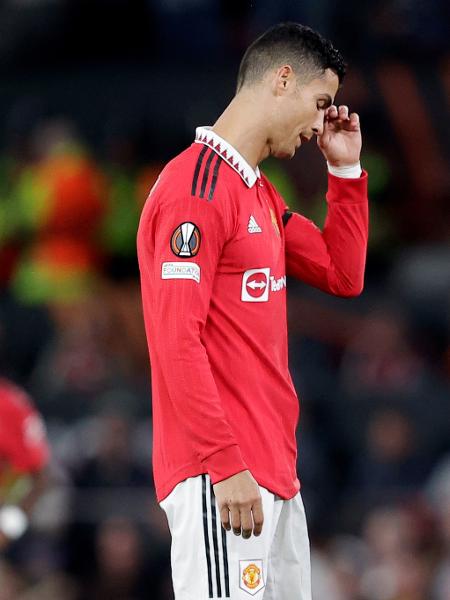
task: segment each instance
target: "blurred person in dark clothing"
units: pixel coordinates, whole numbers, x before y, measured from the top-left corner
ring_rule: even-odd
[[[349,484],[366,502],[395,497],[418,492],[425,481],[431,467],[431,459],[423,452],[417,432],[411,419],[401,410],[390,407],[378,409],[371,418],[366,433],[366,443],[361,453],[356,456],[354,461]]]
[[[385,599],[390,600],[429,600],[431,591],[432,575],[433,546],[430,542],[430,531],[427,521],[428,517],[421,506],[400,506],[392,504],[382,506],[369,512],[363,525],[363,536],[370,553],[370,563],[362,575],[361,586],[364,596],[371,600]]]
[[[6,600],[80,600],[78,585],[63,573],[56,572],[48,575],[38,582],[32,584],[19,596],[14,596]]]
[[[366,444],[365,434],[375,413],[379,411],[380,406],[406,410],[412,426],[420,436],[419,442],[421,452],[426,457],[435,456],[447,442],[450,432],[450,422],[447,416],[447,403],[448,385],[434,374],[432,367],[413,342],[414,324],[409,321],[407,314],[391,307],[379,306],[368,313],[347,347],[341,362],[338,391],[341,401],[329,403],[329,409],[335,416],[333,421],[343,447],[353,454]],[[340,410],[341,403],[346,403],[346,411]]]
[[[134,527],[133,522],[137,520],[152,530],[152,546],[157,550],[162,543],[166,551],[167,542],[160,525],[154,528],[153,514],[149,507],[152,489],[151,470],[143,468],[135,458],[133,444],[134,422],[127,415],[111,409],[99,415],[91,425],[91,432],[95,442],[88,457],[74,470],[72,478],[75,488],[72,506],[73,521],[68,531],[67,543],[69,548],[69,558],[70,570],[80,578],[97,577],[95,563],[98,552],[98,538],[97,523],[124,520],[130,525],[110,528],[105,525],[105,532],[112,533],[104,538],[109,541],[114,531],[118,538],[123,534],[126,541],[130,539],[131,534],[129,529]],[[151,560],[158,559],[152,556]]]
[[[424,366],[423,362],[411,345],[408,335],[408,324],[404,316],[393,310],[379,308],[370,312],[366,317],[361,327],[349,344],[342,363],[342,382],[349,394],[357,395],[362,392],[371,391],[375,392],[389,390],[394,392],[406,390],[413,391],[421,377]]]
[[[394,574],[395,590],[390,600],[429,600],[430,596],[433,570],[432,557],[418,553],[403,554],[395,564]]]
[[[428,483],[426,491],[427,497],[434,512],[436,523],[437,539],[439,547],[439,561],[435,573],[433,588],[434,595],[432,600],[450,600],[450,454],[447,454],[435,467]]]
[[[362,596],[361,583],[361,576],[368,566],[370,555],[366,544],[359,538],[348,535],[341,535],[332,539],[328,548],[331,564],[336,578],[335,585],[337,595],[340,600],[367,600]]]
[[[17,570],[12,565],[5,561],[0,560],[0,600],[16,600],[25,588],[25,582]]]
[[[6,273],[3,280],[0,273],[0,355],[1,373],[20,384],[27,384],[32,373],[41,356],[42,351],[53,335],[53,324],[47,306],[33,306],[21,304],[7,288],[10,273]],[[0,264],[4,258],[0,249]]]
[[[104,413],[99,419],[97,431],[98,438],[96,451],[94,456],[86,461],[74,475],[74,483],[79,488],[97,488],[124,486],[151,486],[151,477],[150,468],[147,472],[139,466],[134,459],[132,448],[132,422],[125,415],[115,412]]]
[[[113,517],[100,523],[96,534],[94,546],[94,559],[95,567],[92,574],[88,575],[82,596],[82,600],[142,600],[146,600],[150,597],[158,598],[152,594],[157,591],[160,573],[146,559],[142,532],[135,523],[125,518]]]
[[[33,394],[42,398],[42,407],[47,417],[54,417],[69,421],[88,415],[96,414],[100,411],[113,405],[118,409],[134,416],[146,414],[144,403],[148,402],[149,385],[148,376],[148,360],[145,335],[142,329],[142,316],[139,286],[136,280],[115,271],[110,273],[110,279],[102,276],[91,289],[79,288],[79,296],[65,302],[56,298],[48,302],[49,313],[53,321],[54,336],[45,343],[29,382]]]

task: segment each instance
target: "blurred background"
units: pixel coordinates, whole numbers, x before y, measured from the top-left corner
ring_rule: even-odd
[[[309,523],[312,546],[314,600],[450,600],[450,247],[449,243],[450,15],[446,0],[302,0],[1,0],[0,9],[0,372],[28,391],[45,420],[52,449],[51,484],[34,509],[30,530],[0,556],[0,600],[171,600],[170,541],[164,513],[157,506],[152,485],[150,372],[141,311],[135,241],[139,212],[163,164],[192,142],[196,125],[212,124],[232,97],[240,58],[254,37],[279,21],[294,20],[320,30],[343,52],[351,68],[337,100],[360,112],[363,131],[363,165],[370,173],[371,227],[365,291],[358,299],[338,300],[289,280],[290,364],[302,405],[298,465]],[[266,161],[263,167],[291,207],[322,225],[325,213],[326,170],[320,151],[311,143],[288,163]]]

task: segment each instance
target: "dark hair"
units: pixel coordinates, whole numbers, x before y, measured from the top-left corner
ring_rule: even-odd
[[[340,52],[334,48],[331,42],[309,27],[293,22],[279,24],[269,29],[254,41],[245,52],[240,65],[237,82],[237,92],[245,84],[260,81],[269,68],[274,68],[290,63],[294,71],[303,75],[312,75],[318,72],[322,73],[328,68],[332,69],[337,75],[340,83],[342,83],[346,69],[346,65]]]

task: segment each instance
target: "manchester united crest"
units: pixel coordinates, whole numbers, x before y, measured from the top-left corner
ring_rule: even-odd
[[[270,207],[271,220],[274,228],[278,236],[280,236],[280,230],[278,224],[277,218],[275,213],[273,209],[271,208]]]
[[[240,588],[251,595],[254,595],[262,589],[265,585],[263,575],[263,560],[240,560]]]

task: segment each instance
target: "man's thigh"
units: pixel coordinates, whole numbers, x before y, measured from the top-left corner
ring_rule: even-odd
[[[310,547],[305,512],[300,492],[294,498],[284,501],[278,521],[271,547],[269,558],[269,573],[264,600],[311,600],[311,580]]]
[[[264,514],[264,523],[262,534],[257,537],[253,535],[246,540],[230,531],[226,533],[221,524],[219,510],[208,474],[186,479],[178,484],[167,498],[159,504],[166,513],[172,538],[171,555],[172,578],[176,600],[206,600],[220,598],[234,600],[263,600],[268,571],[268,557],[279,513],[275,508],[274,495],[264,488],[260,487]]]

